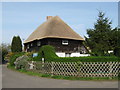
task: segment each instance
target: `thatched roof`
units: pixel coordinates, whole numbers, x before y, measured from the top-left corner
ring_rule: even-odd
[[[46,38],[62,38],[66,39],[81,40],[85,40],[80,36],[78,35],[80,34],[78,34],[74,31],[62,20],[57,16],[53,17],[49,17],[51,18],[49,19],[38,27],[27,39],[24,43],[27,43],[32,41],[41,39]]]

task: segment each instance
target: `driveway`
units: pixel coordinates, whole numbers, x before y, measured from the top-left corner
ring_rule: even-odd
[[[53,79],[38,77],[30,76],[19,72],[13,71],[9,69],[7,69],[6,65],[3,65],[2,68],[3,71],[2,76],[2,87],[5,88],[118,88],[118,81],[78,81],[62,80]]]

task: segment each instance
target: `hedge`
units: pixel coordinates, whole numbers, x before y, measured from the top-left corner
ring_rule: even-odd
[[[59,57],[55,54],[55,50],[54,47],[53,47],[49,45],[46,45],[41,47],[39,53],[38,54],[38,58],[40,61],[43,56],[45,59],[45,61],[49,61],[60,62],[105,62],[116,61],[114,62],[120,61],[120,58],[115,56],[95,56],[81,57]]]
[[[50,60],[46,60],[46,61],[50,61],[61,62],[109,62],[113,61],[114,62],[118,62],[119,61],[120,63],[120,58],[116,57],[96,57],[98,56],[94,57],[89,56],[87,57],[70,57],[60,58],[62,57],[58,58],[54,58]]]
[[[35,61],[39,61],[43,59],[41,58],[45,58],[45,60],[52,60],[53,58],[57,58],[59,57],[55,54],[55,50],[54,47],[53,47],[49,45],[44,45],[46,46],[42,46],[39,51],[38,54],[38,56],[34,58]]]

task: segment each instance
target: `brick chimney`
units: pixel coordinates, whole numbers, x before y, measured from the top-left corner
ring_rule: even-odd
[[[46,19],[48,20],[52,18],[54,16],[47,16]]]

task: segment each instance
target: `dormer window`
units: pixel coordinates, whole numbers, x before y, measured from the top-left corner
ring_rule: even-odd
[[[62,45],[68,45],[68,40],[62,40]]]
[[[39,40],[37,43],[37,46],[41,46],[41,42]]]

